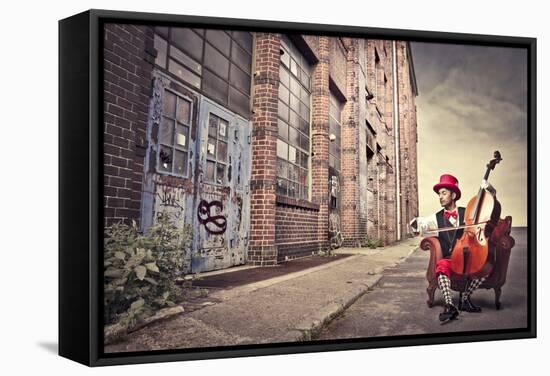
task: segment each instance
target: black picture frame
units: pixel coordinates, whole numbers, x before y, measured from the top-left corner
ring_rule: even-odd
[[[435,32],[282,22],[100,10],[90,10],[59,21],[59,242],[59,354],[82,364],[93,366],[204,359],[391,347],[528,338],[536,338],[536,80],[536,39],[532,38]],[[390,40],[394,39],[431,42],[526,48],[528,56],[528,184],[529,188],[528,201],[528,327],[524,329],[410,336],[401,336],[346,340],[237,346],[130,353],[105,354],[102,350],[103,339],[102,320],[102,281],[101,260],[103,219],[102,210],[102,133],[103,95],[102,91],[103,51],[103,26],[110,22],[132,24],[178,25],[202,28],[221,28],[273,32],[312,33]]]

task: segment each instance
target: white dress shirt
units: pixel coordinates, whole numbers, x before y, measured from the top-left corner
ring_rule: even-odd
[[[432,215],[424,217],[417,217],[412,220],[409,225],[413,233],[423,236],[427,233],[433,234],[431,233],[438,229],[436,213],[432,214]],[[448,220],[451,224],[453,226],[457,227],[460,222],[458,207],[455,210],[457,214],[457,218],[456,219],[451,216]]]

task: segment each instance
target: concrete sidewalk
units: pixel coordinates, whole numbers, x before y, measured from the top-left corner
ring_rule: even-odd
[[[308,269],[237,287],[212,291],[203,307],[192,312],[185,312],[171,318],[151,324],[129,335],[125,341],[106,346],[105,352],[136,351],[268,343],[301,341],[315,338],[323,326],[339,315],[356,300],[376,285],[382,276],[384,269],[402,262],[418,248],[418,239],[407,239],[395,245],[378,249],[352,248],[339,249],[336,253],[352,253],[352,256],[344,258]]]

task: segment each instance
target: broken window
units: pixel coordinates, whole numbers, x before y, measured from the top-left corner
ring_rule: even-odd
[[[277,194],[300,199],[309,199],[309,183],[308,178],[310,150],[310,85],[311,67],[305,58],[298,49],[286,36],[281,39],[281,53],[278,117],[277,168],[278,173],[277,186]]]
[[[205,180],[212,183],[221,184],[225,184],[232,177],[226,176],[226,172],[228,161],[228,146],[229,124],[227,120],[219,117],[210,112],[208,122],[208,135],[209,133],[207,144],[207,169],[205,177]],[[230,169],[227,170],[227,176],[230,172]]]
[[[185,177],[188,175],[188,157],[189,145],[188,141],[191,118],[192,101],[169,90],[165,90],[162,99],[163,103],[162,120],[160,125],[158,138],[159,142],[157,164],[157,171],[163,173]]]

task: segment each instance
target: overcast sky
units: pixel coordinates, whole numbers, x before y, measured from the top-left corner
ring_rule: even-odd
[[[476,194],[488,163],[495,150],[500,150],[503,159],[490,174],[489,181],[497,190],[497,197],[502,205],[502,216],[511,215],[515,226],[527,226],[527,52],[523,49],[423,43],[412,43],[412,52],[419,93],[417,101],[419,206],[420,216],[426,216],[440,209],[438,198],[432,189],[442,173],[450,173],[458,178],[463,197],[457,202],[461,206],[467,206],[469,199]]]

